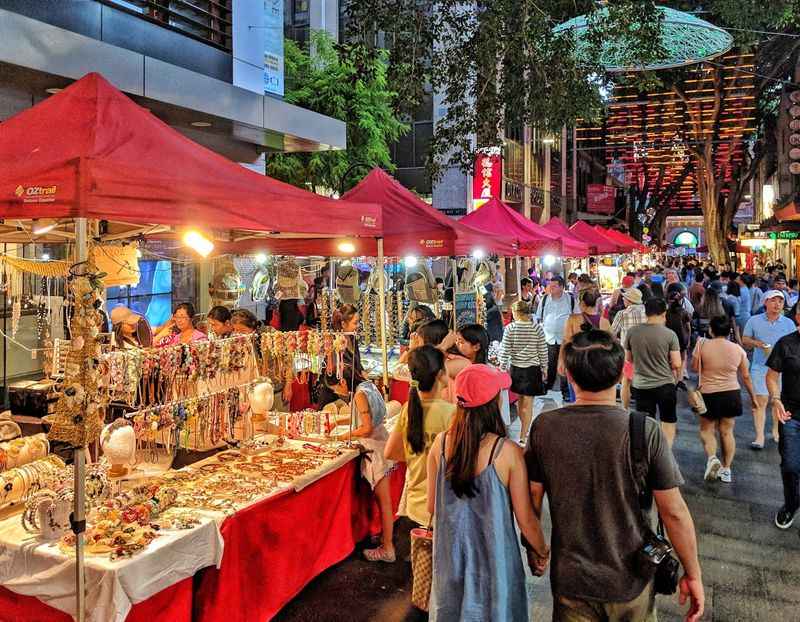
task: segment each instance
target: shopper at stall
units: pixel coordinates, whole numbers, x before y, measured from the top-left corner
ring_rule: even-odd
[[[389,436],[384,424],[386,416],[386,405],[380,391],[372,382],[361,380],[351,366],[344,366],[341,377],[330,375],[325,376],[325,384],[341,399],[349,402],[351,394],[356,406],[358,427],[341,435],[338,439],[343,441],[356,440],[369,452],[368,458],[361,461],[361,474],[370,484],[377,499],[381,515],[382,532],[381,537],[381,546],[363,551],[365,558],[369,561],[395,562],[395,550],[393,540],[394,518],[388,475],[394,464],[383,456]]]
[[[456,347],[460,355],[472,364],[483,364],[488,362],[489,335],[485,327],[479,324],[468,324],[459,328],[456,334]]]
[[[259,324],[258,320],[252,312],[246,309],[237,309],[231,313],[230,321],[232,332],[232,334],[253,334],[258,330]]]
[[[116,349],[133,349],[145,347],[140,341],[137,330],[142,317],[124,306],[117,306],[111,310],[110,317],[112,325],[113,339],[113,347]]]
[[[534,397],[545,393],[545,380],[548,376],[550,362],[549,349],[542,326],[532,320],[532,309],[530,304],[520,300],[512,306],[513,321],[505,327],[500,354],[500,366],[502,370],[510,372],[512,381],[511,390],[518,395],[517,410],[521,422],[519,442],[524,444],[529,426],[533,416],[533,405]]]
[[[182,344],[186,344],[207,339],[206,335],[195,328],[194,323],[195,310],[193,305],[187,302],[177,305],[175,309],[172,317],[161,329],[156,335],[153,342],[160,347]]]
[[[547,379],[546,386],[548,391],[552,389],[558,376],[558,359],[562,342],[564,338],[564,328],[570,315],[579,311],[578,305],[574,295],[565,291],[563,278],[555,275],[548,285],[549,293],[543,296],[536,311],[536,316],[543,327],[548,349]],[[569,391],[566,378],[560,377],[560,390],[563,401],[569,400]]]
[[[667,306],[662,298],[652,298],[645,303],[646,322],[631,328],[627,333],[624,344],[626,355],[626,361],[632,364],[634,371],[632,386],[637,408],[655,418],[657,411],[661,424],[662,432],[671,445],[675,440],[677,419],[677,406],[676,383],[680,378],[682,364],[678,337],[673,331],[665,326]]]
[[[207,321],[209,332],[209,338],[223,338],[231,336],[233,329],[231,323],[231,311],[226,307],[219,305],[211,308],[208,313],[207,317]]]
[[[514,519],[537,555],[537,573],[543,573],[549,555],[539,521],[533,512],[522,451],[513,443],[505,442],[506,431],[499,413],[499,393],[511,385],[510,376],[486,365],[471,365],[456,378],[458,408],[450,429],[438,435],[430,449],[427,468],[428,478],[428,511],[434,514],[433,545],[433,578],[430,601],[430,621],[447,622],[458,620],[528,620],[527,590]]]
[[[700,415],[700,435],[707,457],[707,462],[704,477],[707,481],[719,480],[725,483],[732,483],[732,464],[736,447],[734,434],[735,418],[742,414],[741,388],[737,376],[738,372],[755,408],[756,397],[749,373],[747,356],[742,347],[728,339],[731,329],[731,320],[726,316],[722,315],[711,319],[709,327],[710,339],[699,339],[693,353],[692,362],[693,370],[699,374],[698,384],[707,410],[705,414]],[[717,456],[717,435],[722,448],[722,462]]]
[[[768,369],[767,360],[779,339],[794,332],[795,328],[794,322],[783,315],[784,298],[782,293],[776,290],[769,290],[763,296],[765,312],[751,317],[746,325],[742,338],[745,347],[754,349],[750,368],[750,372],[756,396],[756,402],[753,411],[753,417],[755,429],[755,439],[750,445],[751,449],[760,450],[764,448],[765,438],[766,411],[769,393],[766,378]],[[776,443],[779,441],[779,420],[773,412],[772,436]]]
[[[444,354],[433,346],[422,346],[411,352],[408,363],[411,380],[408,400],[401,411],[398,422],[390,436],[384,452],[386,459],[407,462],[406,489],[406,515],[419,526],[428,527],[431,518],[427,503],[427,465],[429,450],[436,436],[448,429],[456,409],[455,405],[441,398],[442,391],[447,385]]]
[[[486,310],[486,328],[489,335],[490,342],[498,342],[502,340],[503,330],[504,327],[502,313],[494,294],[494,288],[490,282],[485,285],[486,293],[484,299]]]
[[[649,538],[642,521],[642,510],[637,493],[640,486],[653,496],[668,536],[685,570],[679,582],[680,598],[692,601],[686,622],[697,622],[703,614],[704,596],[694,524],[678,487],[684,483],[668,443],[654,420],[643,417],[640,441],[646,445],[647,471],[637,484],[632,473],[631,427],[630,414],[616,404],[616,387],[622,372],[624,357],[622,346],[605,331],[594,330],[577,334],[564,348],[566,372],[577,393],[575,404],[539,415],[533,424],[525,457],[531,482],[531,494],[536,514],[541,516],[543,500],[546,492],[552,524],[552,564],[550,575],[553,597],[553,619],[559,622],[648,621],[656,620],[653,574],[641,572],[636,561]],[[535,551],[531,566],[538,568],[539,556]],[[528,618],[486,618],[523,620]]]

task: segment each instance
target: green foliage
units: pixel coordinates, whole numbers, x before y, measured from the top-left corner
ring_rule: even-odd
[[[396,109],[396,93],[388,86],[388,52],[358,44],[337,45],[325,32],[314,32],[311,38],[312,53],[299,47],[292,41],[287,40],[285,48],[285,65],[287,81],[286,100],[294,104],[343,121],[347,123],[347,149],[343,151],[325,151],[306,153],[283,153],[270,155],[267,159],[267,174],[297,186],[338,191],[343,177],[347,175],[345,189],[350,187],[373,167],[393,168],[390,155],[390,145],[408,131],[409,127],[399,119]]]

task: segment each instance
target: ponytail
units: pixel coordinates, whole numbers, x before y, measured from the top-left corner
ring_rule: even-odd
[[[429,345],[425,345],[410,351],[408,361],[409,370],[412,378],[407,405],[407,418],[408,416],[406,438],[414,454],[421,454],[425,448],[424,423],[424,413],[419,391],[430,391],[434,388],[438,375],[445,367],[444,354],[438,349]]]

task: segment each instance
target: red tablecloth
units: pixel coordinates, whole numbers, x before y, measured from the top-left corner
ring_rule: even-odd
[[[139,604],[134,605],[125,622],[192,622],[193,577],[189,577],[165,589]],[[72,622],[72,617],[51,607],[34,597],[17,594],[0,586],[0,622]]]
[[[368,483],[360,476],[359,461],[350,462],[299,492],[288,492],[256,504],[237,513],[224,522],[221,529],[226,544],[221,569],[207,568],[134,606],[125,622],[247,622],[270,619],[317,575],[348,556],[358,542],[368,535],[380,533],[380,513]],[[0,587],[0,622],[69,622],[71,618],[34,598],[16,594]],[[405,465],[401,464],[390,474],[393,504],[396,509],[404,485]]]

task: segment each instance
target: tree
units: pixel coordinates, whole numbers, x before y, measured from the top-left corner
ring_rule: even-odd
[[[776,149],[776,123],[782,87],[791,79],[800,49],[800,39],[780,34],[795,31],[800,21],[800,4],[795,0],[776,0],[766,3],[759,0],[716,0],[704,4],[709,9],[702,16],[717,25],[730,28],[734,35],[736,48],[741,52],[753,52],[754,70],[744,69],[741,56],[731,78],[726,82],[724,64],[714,60],[684,69],[660,73],[657,78],[682,100],[687,121],[684,135],[691,159],[709,252],[718,263],[729,262],[728,235],[741,200],[764,157]],[[725,138],[721,133],[721,119],[738,85],[751,78],[753,82],[756,105],[756,130],[745,138],[744,149],[738,149],[739,136]],[[702,107],[691,99],[690,90],[707,89],[712,91],[711,132],[704,131]],[[690,10],[701,8],[700,2],[677,2],[675,8]],[[668,202],[657,205],[657,218],[667,212],[670,206]]]
[[[314,32],[311,37],[312,53],[287,39],[285,50],[285,61],[287,89],[285,99],[291,103],[346,122],[347,126],[347,150],[272,154],[267,157],[267,174],[300,187],[309,186],[314,191],[338,192],[342,186],[346,189],[358,182],[357,172],[362,176],[373,167],[393,168],[389,146],[410,129],[398,116],[396,94],[388,85],[388,55],[386,51],[357,44],[336,44],[325,32]]]

